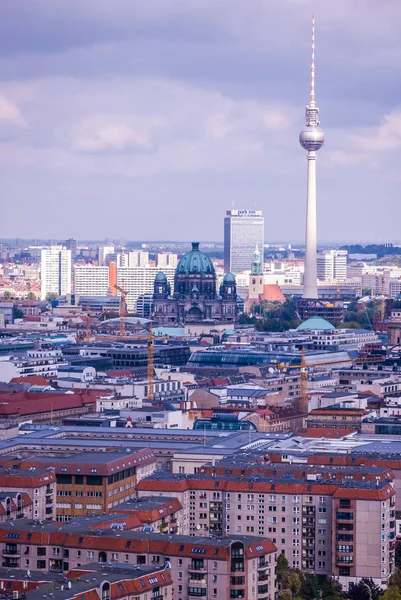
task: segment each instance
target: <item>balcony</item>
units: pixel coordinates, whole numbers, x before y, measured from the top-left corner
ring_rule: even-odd
[[[46,505],[52,505],[53,503],[53,497],[51,496],[46,496],[46,502],[45,500]]]
[[[302,522],[303,525],[310,526],[314,526],[315,524],[315,519],[310,517],[303,517]]]
[[[351,512],[338,511],[336,514],[336,516],[337,520],[348,521],[352,521],[355,513]]]
[[[353,556],[343,555],[337,555],[336,558],[336,564],[343,565],[351,565],[354,563],[354,559]]]
[[[20,558],[20,552],[16,547],[15,549],[11,548],[6,548],[2,553],[3,557],[9,557]]]
[[[190,571],[203,572],[207,572],[207,568],[203,565],[202,565],[193,564],[188,567],[189,572]]]
[[[199,579],[193,579],[190,577],[188,581],[188,584],[191,585],[207,585],[207,581],[205,578]]]
[[[245,569],[244,568],[244,564],[234,564],[230,566],[232,567],[231,568],[230,573],[243,573]]]
[[[2,563],[3,567],[8,568],[19,568],[19,559],[17,558],[6,558],[4,562]]]
[[[303,515],[314,515],[315,513],[315,508],[313,507],[303,507],[302,512]]]
[[[303,548],[313,548],[315,547],[315,543],[314,540],[310,539],[304,539],[303,538],[302,543]]]
[[[315,528],[313,527],[305,527],[302,529],[302,533],[304,537],[309,538],[315,538]]]

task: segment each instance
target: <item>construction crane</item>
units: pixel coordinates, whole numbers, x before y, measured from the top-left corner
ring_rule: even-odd
[[[90,343],[91,339],[91,327],[90,310],[90,306],[91,305],[87,304],[86,309],[87,316],[86,325],[85,343]]]
[[[147,376],[148,386],[147,399],[152,401],[154,393],[154,338],[153,333],[152,322],[149,322],[149,336],[147,344]]]
[[[125,335],[125,319],[127,312],[127,308],[126,297],[128,293],[124,288],[114,283],[113,287],[120,292],[121,296],[120,297],[120,336],[122,339]]]
[[[375,362],[382,362],[387,359],[385,357],[371,358],[358,358],[354,359],[352,358],[337,360],[324,361],[317,363],[307,363],[305,349],[302,347],[301,358],[301,362],[296,365],[287,365],[283,362],[276,366],[280,369],[300,369],[300,407],[302,414],[308,415],[308,392],[307,388],[308,376],[308,369],[310,368],[345,363],[359,364]]]

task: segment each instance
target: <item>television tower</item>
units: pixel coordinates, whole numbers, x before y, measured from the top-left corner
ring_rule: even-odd
[[[317,237],[316,214],[316,161],[317,157],[316,152],[324,145],[324,134],[319,125],[319,110],[315,102],[315,16],[312,14],[312,47],[311,80],[310,101],[305,113],[306,121],[306,125],[301,132],[299,138],[300,144],[307,152],[308,175],[307,176],[307,207],[306,230],[305,252],[304,283],[303,298],[308,299],[318,299],[317,280]]]

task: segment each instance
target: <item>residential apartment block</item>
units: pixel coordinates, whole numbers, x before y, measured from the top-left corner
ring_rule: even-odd
[[[173,594],[171,575],[168,569],[138,565],[134,566],[124,564],[102,565],[95,563],[89,563],[75,569],[71,569],[67,575],[67,582],[60,582],[60,575],[55,572],[28,571],[17,569],[0,569],[0,590],[8,596],[15,598],[28,598],[28,600],[41,600],[46,597],[55,600],[172,600]]]
[[[101,532],[91,529],[83,523],[55,527],[51,524],[33,525],[22,519],[14,526],[7,523],[0,527],[0,548],[10,569],[32,569],[46,573],[66,573],[72,569],[85,568],[87,562],[110,563],[123,563],[129,565],[148,565],[154,568],[163,567],[169,570],[173,584],[175,600],[186,600],[194,596],[208,599],[241,598],[249,600],[274,600],[276,591],[275,576],[277,549],[271,540],[256,536],[229,536],[219,539],[176,535],[168,536],[161,534],[108,529]]]
[[[32,518],[41,520],[48,519],[50,520],[55,518],[56,493],[56,476],[53,469],[30,470],[27,468],[20,471],[16,471],[12,469],[1,469],[0,475],[1,505],[4,503],[5,513],[0,507],[0,521],[16,518]]]
[[[334,481],[329,479],[322,481],[297,480],[287,477],[266,479],[262,476],[244,477],[232,476],[228,467],[224,476],[196,474],[183,476],[158,473],[138,484],[139,496],[162,494],[178,497],[183,507],[183,533],[191,535],[219,536],[228,535],[266,536],[272,539],[278,550],[286,555],[292,567],[323,575],[335,575],[346,585],[357,578],[371,577],[379,584],[386,583],[394,569],[395,527],[395,491],[391,481]]]

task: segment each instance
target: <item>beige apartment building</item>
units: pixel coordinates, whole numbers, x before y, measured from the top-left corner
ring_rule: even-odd
[[[290,480],[259,477],[212,476],[199,474],[192,475],[156,474],[138,484],[138,496],[161,494],[178,497],[183,507],[182,533],[192,536],[198,535],[210,536],[239,535],[268,537],[288,559],[291,567],[323,575],[335,575],[345,586],[363,577],[372,577],[379,585],[385,585],[394,569],[395,529],[395,491],[392,483],[385,481],[324,481]]]
[[[202,597],[208,600],[219,599],[274,600],[276,592],[275,574],[277,549],[271,540],[256,536],[228,536],[220,539],[177,535],[171,536],[160,534],[108,529],[100,532],[89,528],[83,521],[75,526],[45,523],[34,527],[26,520],[21,520],[16,524],[4,523],[0,528],[0,550],[4,556],[12,556],[13,564],[8,568],[23,569],[62,574],[81,567],[89,562],[108,563],[122,563],[128,565],[146,565],[168,569],[171,575],[175,600],[187,600],[193,596]]]
[[[6,513],[0,516],[0,521],[12,519],[15,512],[15,518],[33,518],[38,520],[42,520],[46,519],[50,520],[55,519],[56,501],[56,475],[54,469],[43,470],[22,470],[4,469],[0,475],[0,490],[5,498],[6,508]]]

